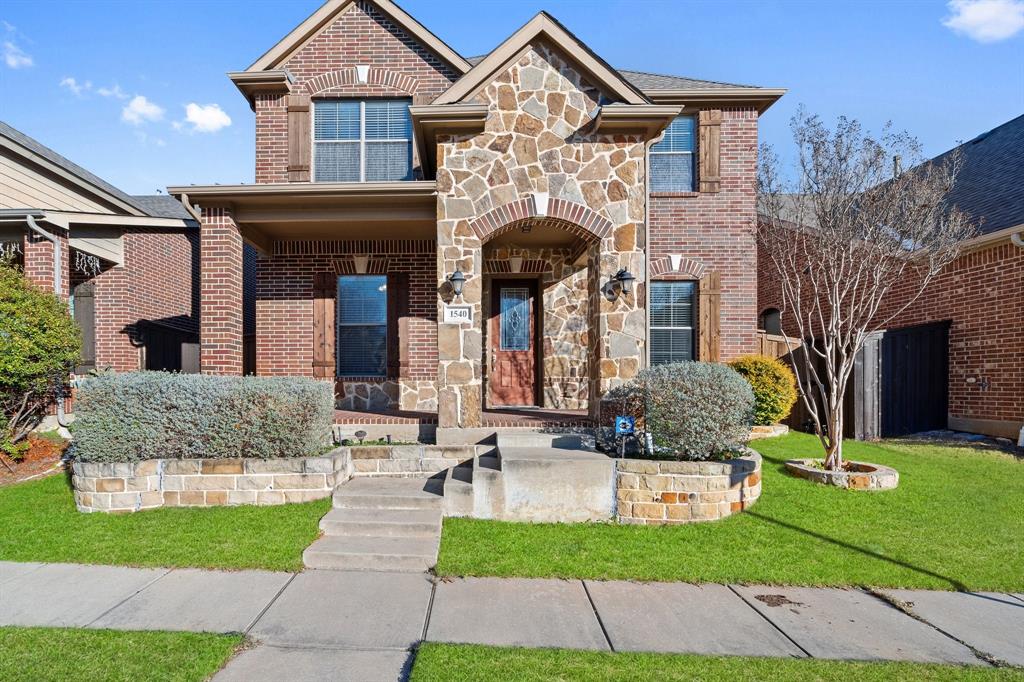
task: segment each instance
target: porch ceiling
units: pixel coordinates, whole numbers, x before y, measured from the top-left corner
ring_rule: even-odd
[[[270,251],[273,241],[289,239],[432,239],[436,237],[436,187],[433,181],[379,183],[307,183],[195,186],[172,187],[167,190],[196,212],[203,208],[228,207],[245,239],[263,251]]]

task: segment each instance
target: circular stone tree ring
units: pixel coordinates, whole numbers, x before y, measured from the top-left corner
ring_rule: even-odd
[[[863,462],[847,461],[843,470],[835,471],[822,468],[822,460],[810,459],[800,459],[785,461],[786,470],[792,475],[819,483],[854,490],[884,490],[897,488],[899,475],[895,469],[881,465]]]

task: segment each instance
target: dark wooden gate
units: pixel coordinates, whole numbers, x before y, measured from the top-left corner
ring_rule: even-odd
[[[931,324],[886,331],[881,340],[881,363],[880,420],[882,437],[890,437],[930,430],[946,428],[948,413],[948,344],[949,322]]]

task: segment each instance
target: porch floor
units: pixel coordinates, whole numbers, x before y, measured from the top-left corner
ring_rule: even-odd
[[[484,411],[482,415],[482,426],[487,427],[575,426],[590,426],[594,425],[586,410],[561,410],[542,408],[499,408]],[[335,424],[372,424],[376,425],[397,424],[437,424],[437,412],[382,409],[370,411],[335,410]]]

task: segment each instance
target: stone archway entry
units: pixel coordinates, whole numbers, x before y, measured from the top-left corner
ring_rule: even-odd
[[[538,359],[540,355],[537,348],[538,322],[541,318],[539,307],[538,282],[534,279],[494,279],[491,284],[491,299],[488,341],[491,371],[489,378],[490,405],[497,407],[538,406]]]

